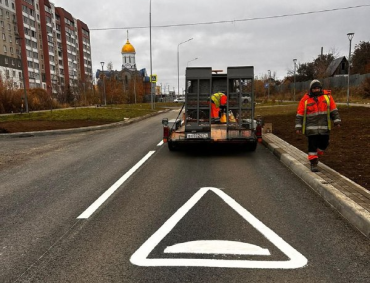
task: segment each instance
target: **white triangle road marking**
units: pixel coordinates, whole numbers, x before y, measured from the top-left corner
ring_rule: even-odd
[[[283,269],[288,269],[301,268],[307,264],[307,259],[264,224],[229,196],[219,189],[211,187],[204,187],[197,192],[164,223],[130,258],[132,264],[140,266],[180,266],[215,267],[238,268]],[[175,258],[148,258],[149,255],[155,248],[176,225],[188,212],[208,191],[212,191],[223,200],[274,245],[289,258],[289,260],[279,261],[255,260],[227,260],[223,259]]]

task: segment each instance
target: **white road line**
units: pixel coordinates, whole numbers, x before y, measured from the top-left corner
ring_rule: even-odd
[[[79,216],[78,215],[77,219],[87,219],[105,202],[122,184],[138,169],[155,153],[155,151],[151,151],[145,156],[135,165],[127,172],[106,191],[92,204]]]
[[[163,140],[157,144],[158,147],[163,145],[164,144]]]

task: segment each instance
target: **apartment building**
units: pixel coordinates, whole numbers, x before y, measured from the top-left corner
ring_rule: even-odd
[[[19,48],[17,39],[15,35],[17,32],[17,26],[16,15],[15,2],[8,0],[0,0],[0,29],[1,33],[0,44],[0,78],[2,82],[7,82],[8,87],[13,87],[17,88],[23,86],[19,83],[22,79],[22,63],[18,55],[19,53]]]
[[[0,55],[0,74],[1,80],[15,87],[22,88],[24,83],[27,88],[42,88],[53,94],[65,92],[67,88],[84,87],[89,87],[92,82],[92,69],[90,39],[89,27],[80,20],[76,19],[67,11],[60,7],[55,7],[53,3],[48,0],[0,0],[0,28],[2,32]]]

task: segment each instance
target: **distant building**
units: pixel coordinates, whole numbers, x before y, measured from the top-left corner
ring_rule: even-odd
[[[344,56],[333,60],[328,67],[326,71],[327,76],[330,77],[341,75],[345,75],[348,74],[348,61],[345,56]]]
[[[23,74],[26,88],[32,88],[36,87],[46,89],[49,93],[64,92],[69,86],[76,86],[80,83],[92,83],[92,66],[91,57],[90,34],[88,26],[80,20],[76,19],[68,12],[60,7],[55,7],[53,3],[48,0],[6,0],[0,2],[0,23],[2,30],[0,53],[0,80],[12,83],[14,87],[23,88]]]

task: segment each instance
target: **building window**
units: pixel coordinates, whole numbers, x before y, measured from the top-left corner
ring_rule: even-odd
[[[2,35],[3,42],[4,41],[6,41],[6,36],[4,32]]]
[[[3,47],[4,53],[7,53],[7,46],[3,45],[5,46]]]

